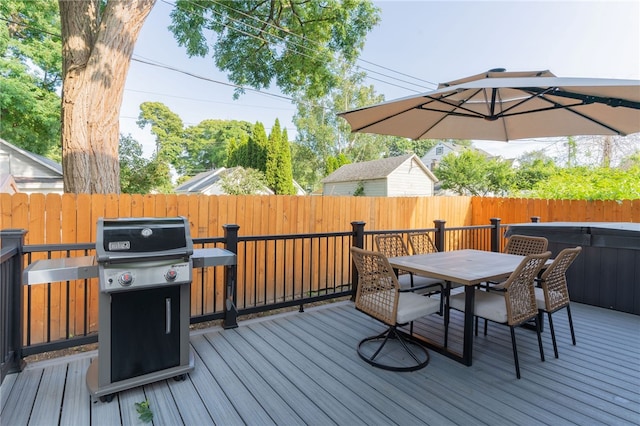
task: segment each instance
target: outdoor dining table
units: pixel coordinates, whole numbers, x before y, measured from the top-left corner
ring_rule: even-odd
[[[430,340],[425,340],[426,345],[451,358],[468,366],[472,365],[474,304],[475,288],[478,284],[489,281],[497,282],[506,279],[518,266],[523,259],[523,256],[487,251],[466,249],[408,256],[390,257],[389,262],[394,269],[400,269],[424,276],[442,279],[446,284],[446,295],[450,291],[452,282],[465,285],[465,305],[463,335],[463,354],[456,353],[448,348],[448,343],[445,339],[444,346]],[[449,325],[449,311],[445,309],[445,327]]]

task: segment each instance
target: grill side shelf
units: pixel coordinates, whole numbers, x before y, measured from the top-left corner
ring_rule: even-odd
[[[94,278],[98,276],[98,267],[95,261],[95,256],[81,256],[68,258],[50,259],[38,260],[27,266],[23,272],[23,285],[30,285],[62,281],[69,281],[73,280]]]
[[[191,257],[193,262],[193,267],[196,268],[211,266],[227,266],[236,264],[236,254],[228,250],[217,248],[207,248],[205,249],[194,249],[193,253]]]
[[[30,285],[62,281],[68,281],[80,279],[88,279],[98,277],[98,266],[94,256],[81,256],[68,258],[50,259],[38,260],[27,266],[23,272],[23,285]],[[193,267],[221,266],[236,265],[236,255],[232,252],[224,249],[216,248],[209,248],[207,249],[195,249],[192,256],[193,263]]]

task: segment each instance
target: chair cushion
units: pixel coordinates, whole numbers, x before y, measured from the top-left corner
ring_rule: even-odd
[[[475,292],[474,315],[491,320],[492,321],[502,323],[507,323],[508,319],[507,316],[506,305],[503,293],[499,292],[489,292],[478,290],[474,290]],[[457,310],[464,312],[465,304],[465,295],[464,292],[450,296],[450,307]]]
[[[536,301],[538,309],[545,310],[546,308],[544,292],[545,291],[541,288],[537,287],[533,290],[535,290]]]
[[[426,285],[440,284],[445,285],[444,281],[436,278],[426,277],[414,274],[413,279],[413,283],[414,287]],[[411,278],[410,274],[403,274],[398,277],[398,281],[402,289],[407,289],[411,288]],[[438,289],[435,287],[431,289],[425,289],[416,291],[416,293],[424,293],[431,292]],[[452,283],[450,288],[456,288],[462,285],[457,283]]]
[[[410,292],[408,293],[399,293],[399,298],[396,322],[399,324],[407,323],[424,316],[432,314],[440,310],[440,299],[428,297]]]
[[[414,274],[413,281],[413,286],[416,287],[426,285],[444,284],[441,280],[415,275]],[[411,289],[411,274],[403,274],[398,277],[398,281],[402,290]],[[416,293],[422,294],[437,291],[440,289],[437,287],[432,287],[419,290],[416,290]]]

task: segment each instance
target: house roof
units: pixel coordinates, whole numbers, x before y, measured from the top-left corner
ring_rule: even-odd
[[[207,188],[212,185],[220,179],[220,173],[226,168],[220,168],[216,169],[203,172],[199,173],[190,179],[184,182],[175,188],[175,192],[190,192],[197,193],[201,192]]]
[[[204,193],[216,185],[217,185],[221,178],[226,175],[241,167],[236,167],[228,168],[220,167],[220,168],[200,173],[187,181],[176,187],[175,192],[180,193]],[[261,194],[272,195],[273,191],[265,185],[260,192]],[[218,192],[224,193],[224,191],[219,187]]]
[[[381,159],[344,165],[323,179],[321,183],[327,183],[357,181],[381,179],[388,177],[394,171],[408,160],[414,157],[426,174],[435,181],[438,181],[435,176],[422,162],[415,154],[411,153],[400,156]]]
[[[182,193],[200,193],[204,192],[219,181],[223,176],[238,168],[238,167],[227,168],[221,167],[220,168],[200,173],[175,188],[175,192]],[[294,186],[298,195],[305,195],[306,191],[294,180],[293,181]],[[272,190],[265,185],[261,192],[265,194],[273,194]]]
[[[4,145],[5,149],[7,149],[15,152],[30,160],[40,164],[45,168],[51,171],[54,175],[58,175],[62,177],[63,172],[61,164],[58,163],[50,159],[45,157],[23,149],[16,146],[3,139],[0,138],[0,145]]]

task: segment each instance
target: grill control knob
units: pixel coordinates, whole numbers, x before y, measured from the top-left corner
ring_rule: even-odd
[[[126,287],[130,286],[132,284],[133,280],[133,275],[129,272],[124,272],[118,277],[118,281],[121,286]]]
[[[165,279],[170,282],[175,281],[178,275],[177,271],[175,269],[171,269],[167,271],[165,275]]]

